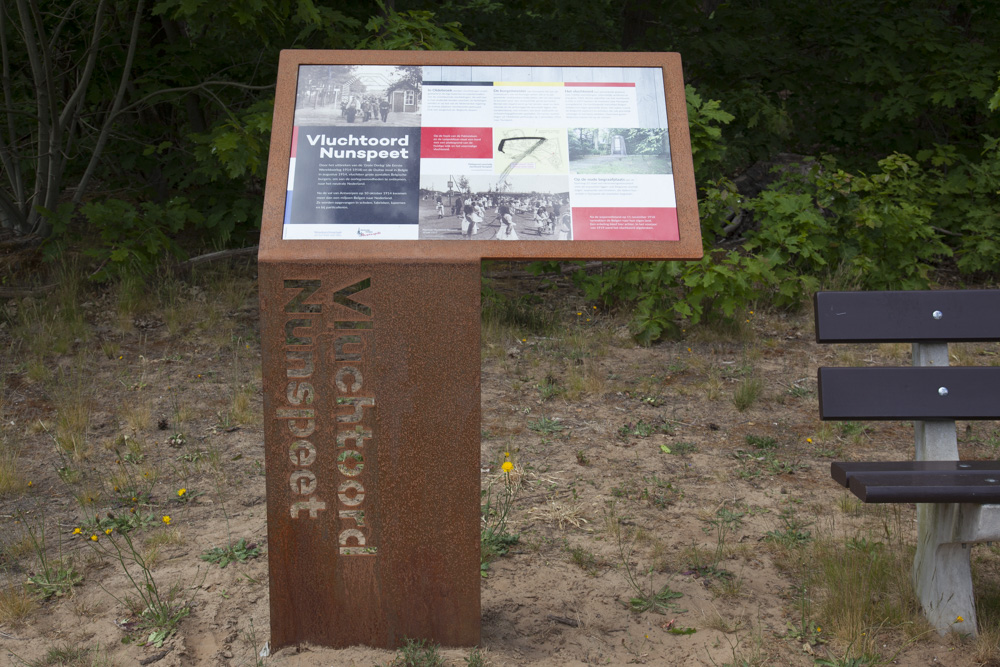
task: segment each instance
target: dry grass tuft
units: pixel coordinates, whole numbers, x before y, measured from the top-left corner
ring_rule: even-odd
[[[544,523],[557,525],[560,530],[564,528],[564,524],[570,524],[577,528],[589,522],[584,516],[582,504],[578,502],[568,503],[549,499],[545,505],[540,507],[533,507],[526,512],[532,517]]]
[[[5,624],[17,625],[27,619],[38,605],[35,599],[22,584],[9,582],[6,586],[0,589],[0,625]]]
[[[136,434],[148,430],[152,424],[152,409],[147,400],[141,396],[137,396],[129,400],[125,401],[122,407],[121,418],[132,432]]]
[[[27,482],[18,468],[18,452],[5,443],[0,443],[0,497],[21,494],[27,487]]]

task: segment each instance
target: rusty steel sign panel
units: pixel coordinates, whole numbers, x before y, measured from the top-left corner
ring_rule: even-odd
[[[677,54],[284,51],[281,57],[259,254],[272,647],[307,642],[336,647],[360,644],[394,649],[407,638],[424,638],[444,645],[470,646],[480,639],[480,406],[479,373],[480,263],[482,259],[697,259],[702,251],[680,60]]]

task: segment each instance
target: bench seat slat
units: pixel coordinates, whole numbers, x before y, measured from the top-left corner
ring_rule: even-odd
[[[960,474],[993,472],[1000,477],[1000,461],[879,461],[875,462],[831,462],[831,476],[843,487],[848,487],[851,478],[856,475],[862,475],[872,473],[881,476],[899,475],[916,472],[938,472]]]
[[[952,473],[915,471],[901,474],[861,473],[852,475],[848,487],[858,498],[868,503],[996,503],[1000,502],[1000,474],[984,472],[968,473]]]
[[[818,374],[820,415],[823,420],[902,420],[991,419],[1000,418],[1000,367],[902,367],[898,368],[820,368]],[[940,393],[942,388],[946,389],[945,396]]]
[[[1000,290],[936,290],[932,291],[842,292],[820,292],[815,295],[816,339],[820,343],[879,342],[979,342],[1000,340]],[[941,313],[939,318],[934,317],[935,310]]]

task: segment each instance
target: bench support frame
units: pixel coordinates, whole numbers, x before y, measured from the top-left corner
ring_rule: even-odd
[[[928,621],[942,636],[950,631],[973,635],[977,634],[977,621],[970,563],[970,543],[1000,540],[1000,505],[945,503],[917,503],[918,535],[913,572],[914,588]],[[915,421],[915,460],[959,460],[955,423],[950,420],[936,421]],[[948,366],[948,343],[913,343],[913,366]]]

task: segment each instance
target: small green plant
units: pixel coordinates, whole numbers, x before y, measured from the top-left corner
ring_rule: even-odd
[[[625,439],[632,437],[645,438],[657,433],[663,433],[668,434],[672,433],[674,429],[672,424],[665,421],[658,424],[654,424],[648,423],[640,419],[638,422],[634,423],[629,422],[619,428],[617,433],[620,438]]]
[[[575,565],[581,568],[590,576],[595,576],[600,572],[600,568],[605,565],[604,561],[600,559],[593,553],[583,548],[578,546],[569,549],[570,561]]]
[[[397,650],[397,654],[391,663],[389,663],[384,667],[445,667],[445,659],[440,655],[438,645],[431,643],[424,639],[418,640],[405,637],[405,644]]]
[[[715,533],[716,539],[716,545],[712,567],[716,568],[724,555],[726,539],[732,531],[742,526],[745,513],[737,509],[723,506],[717,510],[714,517],[706,521],[707,525],[703,527],[703,531],[707,534]]]
[[[130,583],[134,593],[138,596],[138,600],[120,599],[105,588],[114,599],[133,611],[134,619],[124,624],[126,632],[140,636],[150,633],[141,642],[159,647],[174,633],[179,622],[190,613],[190,607],[185,603],[175,602],[175,589],[167,593],[162,592],[153,576],[150,565],[135,544],[129,532],[117,532],[106,528],[104,535],[92,534],[87,540],[94,550],[103,557],[109,557],[118,562]],[[165,516],[162,521],[169,525],[170,519]]]
[[[673,443],[670,447],[670,452],[671,454],[684,457],[698,451],[698,446],[692,442],[683,441],[681,442]]]
[[[612,505],[606,510],[605,521],[617,543],[619,559],[623,576],[632,592],[632,596],[625,607],[636,613],[653,612],[659,614],[665,614],[670,611],[681,613],[686,610],[679,609],[673,601],[680,598],[684,594],[672,590],[668,583],[657,589],[652,584],[652,567],[648,572],[649,578],[645,586],[640,582],[638,574],[631,562],[633,532],[624,526],[615,513],[614,506]]]
[[[780,545],[788,547],[798,547],[809,543],[812,539],[811,532],[804,529],[813,524],[797,519],[792,511],[786,510],[781,513],[780,518],[783,525],[783,529],[768,531],[765,535],[765,539]]]
[[[225,568],[229,563],[234,562],[244,563],[248,560],[257,557],[261,555],[261,548],[253,542],[248,544],[246,538],[241,539],[224,547],[215,547],[207,550],[200,555],[201,560],[218,565],[221,568]]]
[[[643,481],[650,485],[644,488],[640,497],[661,510],[669,506],[674,504],[677,500],[683,497],[683,493],[670,482],[669,482],[654,475],[648,478],[644,477]]]
[[[540,419],[528,422],[528,428],[532,431],[546,435],[554,434],[564,430],[565,427],[557,420],[551,419],[547,417],[541,417]]]
[[[131,448],[123,453],[116,448],[116,469],[112,474],[108,483],[111,492],[119,506],[148,504],[151,496],[156,477],[147,470],[140,469],[138,465],[144,457],[136,458],[135,452]]]
[[[519,536],[507,532],[507,521],[519,488],[518,479],[511,475],[514,467],[507,454],[501,466],[501,474],[498,479],[491,479],[486,489],[481,491],[481,496],[484,500],[481,506],[482,525],[481,538],[481,576],[487,577],[490,563],[506,554],[511,546],[519,542]],[[494,492],[494,488],[499,481],[501,488]]]
[[[558,396],[563,393],[563,390],[555,379],[549,376],[538,385],[542,401],[546,401],[550,399]]]
[[[103,517],[96,514],[93,519],[89,519],[81,524],[81,530],[84,534],[88,532],[94,534],[104,533],[109,530],[120,533],[126,533],[136,529],[146,528],[159,523],[157,517],[153,513],[140,511],[137,506],[133,506],[127,511],[122,511],[117,514],[109,512]]]
[[[868,427],[861,423],[850,421],[836,423],[837,429],[841,437],[850,439],[855,442],[859,441],[868,434]]]
[[[39,569],[34,572],[30,572],[27,578],[27,589],[44,599],[55,597],[60,597],[70,592],[71,588],[82,581],[82,575],[76,572],[71,563],[61,556],[54,559],[49,558],[46,545],[44,517],[36,524],[20,514],[27,536],[37,560]],[[59,544],[61,553],[61,540]]]
[[[484,653],[479,647],[473,647],[469,655],[465,659],[466,664],[470,667],[486,667],[487,663]]]
[[[591,462],[589,458],[584,450],[581,449],[576,451],[576,459],[578,464],[582,466],[589,466]]]
[[[777,442],[774,438],[767,436],[761,436],[753,434],[748,434],[745,438],[746,443],[756,449],[761,450],[773,449],[777,447]]]

